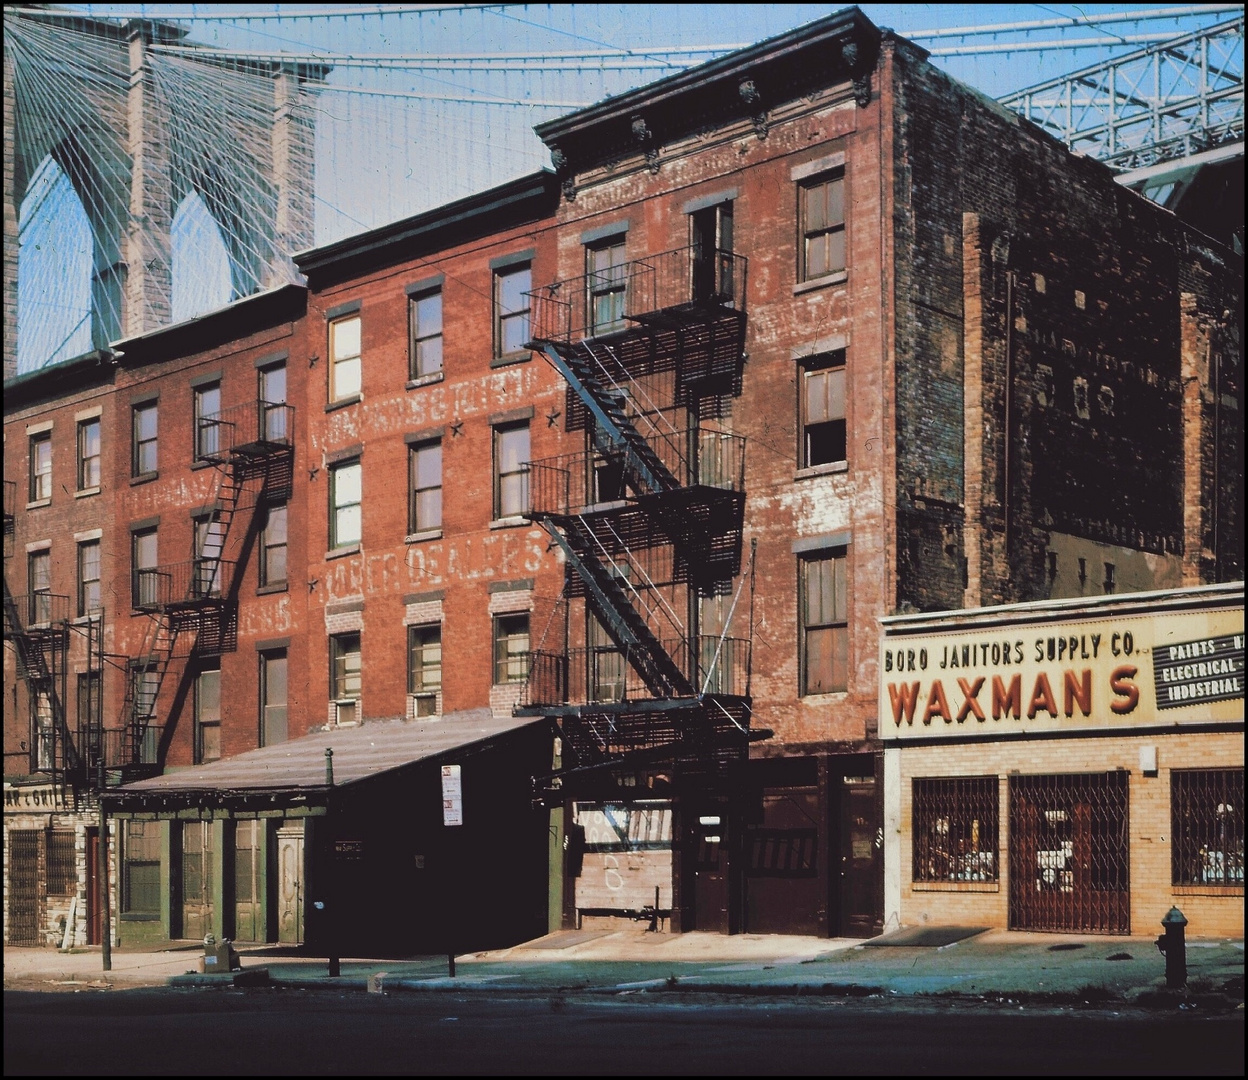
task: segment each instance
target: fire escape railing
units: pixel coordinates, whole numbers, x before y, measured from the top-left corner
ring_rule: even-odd
[[[567,345],[588,339],[608,338],[627,329],[629,325],[664,311],[691,308],[737,307],[744,296],[747,258],[731,251],[705,250],[693,244],[615,266],[609,270],[557,282],[529,291],[531,339],[536,342],[555,342]],[[604,304],[603,297],[614,298]]]

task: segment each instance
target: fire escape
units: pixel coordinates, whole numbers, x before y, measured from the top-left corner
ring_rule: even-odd
[[[4,637],[14,645],[17,675],[25,683],[31,717],[30,772],[48,774],[54,786],[62,791],[71,790],[81,771],[82,759],[65,714],[70,626],[70,597],[51,593],[47,579],[30,581],[28,593],[14,597],[8,585],[7,562],[14,549],[16,482],[5,480],[3,496],[4,557],[7,565],[4,580]]]
[[[159,696],[181,640],[190,639],[190,650],[209,656],[232,650],[236,645],[238,566],[224,556],[235,520],[242,515],[245,523],[258,504],[289,498],[293,473],[293,406],[257,400],[199,419],[196,434],[197,459],[212,465],[217,475],[212,514],[197,522],[194,555],[190,561],[132,568],[131,606],[147,617],[140,646],[129,662],[124,700],[118,724],[89,744],[103,756],[102,769],[109,781],[125,782],[160,772],[162,729],[158,712]],[[246,499],[245,492],[254,479],[255,498]]]
[[[582,452],[529,463],[529,519],[541,524],[565,557],[565,591],[531,651],[529,677],[518,713],[553,717],[561,730],[564,766],[559,775],[538,780],[539,796],[557,798],[576,779],[637,767],[677,768],[684,776],[714,774],[747,754],[750,732],[750,629],[752,599],[743,587],[744,439],[730,431],[731,404],[742,388],[746,259],[731,252],[694,245],[545,286],[530,293],[531,348],[542,353],[567,382],[566,429],[585,433]]]

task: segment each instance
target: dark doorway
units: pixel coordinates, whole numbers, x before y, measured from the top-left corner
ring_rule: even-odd
[[[874,773],[859,775],[832,775],[831,782],[836,790],[836,798],[831,801],[838,811],[839,920],[835,929],[844,937],[867,937],[879,932],[881,921],[877,897],[881,873],[882,845],[881,821]]]
[[[691,829],[695,862],[694,868],[695,918],[694,930],[723,933],[730,933],[728,862],[728,805],[715,803],[702,808],[695,814]]]
[[[99,873],[100,857],[100,834],[98,828],[88,828],[86,832],[86,880],[88,945],[101,945],[103,937],[102,915],[104,906],[101,891],[101,877]]]

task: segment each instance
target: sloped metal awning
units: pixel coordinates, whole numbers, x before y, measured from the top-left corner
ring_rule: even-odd
[[[449,714],[432,721],[369,721],[357,727],[331,729],[221,760],[120,786],[102,794],[106,809],[115,816],[148,815],[163,817],[194,816],[208,811],[214,816],[255,816],[268,811],[310,816],[324,815],[331,791],[357,785],[417,763],[449,763],[489,749],[512,733],[544,721],[530,717],[494,717],[488,708]]]

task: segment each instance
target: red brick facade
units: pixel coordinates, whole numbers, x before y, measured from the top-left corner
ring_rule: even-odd
[[[691,246],[705,210],[728,216],[741,276],[745,359],[739,384],[702,421],[746,441],[741,621],[752,625],[751,728],[771,731],[716,789],[662,789],[675,808],[673,927],[867,934],[884,920],[877,695],[879,616],[1232,580],[1243,577],[1241,341],[1234,311],[1243,263],[1021,121],[930,67],[920,50],[846,13],[541,127],[558,169],[299,257],[309,287],[289,287],[118,346],[117,355],[22,377],[6,390],[6,477],[26,489],[28,427],[53,422],[53,489],[50,503],[18,510],[8,589],[26,593],[26,545],[51,540],[53,592],[74,591],[73,533],[102,529],[107,652],[134,657],[149,619],[129,604],[133,531],[158,526],[160,564],[191,558],[194,514],[212,510],[223,469],[194,462],[194,391],[218,383],[222,411],[256,401],[258,371],[284,363],[295,449],[288,477],[247,480],[222,553],[239,568],[221,620],[223,652],[175,659],[159,698],[160,765],[172,770],[196,762],[195,673],[220,664],[220,755],[255,749],[262,737],[261,656],[287,657],[287,735],[294,739],[340,718],[330,639],[359,652],[357,721],[411,717],[408,627],[438,627],[441,653],[437,714],[512,710],[523,688],[498,681],[497,619],[527,612],[530,648],[537,649],[565,582],[564,561],[539,523],[499,512],[499,433],[527,426],[530,461],[585,451],[586,435],[569,428],[566,382],[538,353],[499,354],[498,278],[527,265],[533,291],[587,274],[586,251],[611,238],[631,264]],[[800,583],[814,558],[842,559],[844,686],[806,694],[805,636],[817,630]],[[843,372],[843,456],[809,463],[809,377],[831,367]],[[699,807],[721,807],[727,838],[723,896],[705,905],[695,897]],[[73,497],[74,415],[100,403],[105,466],[100,495]],[[29,776],[30,715],[6,649],[5,775]],[[441,521],[412,530],[412,452],[440,446]],[[441,296],[441,365],[424,375],[412,367],[413,297]],[[262,516],[277,490],[287,506],[285,585],[261,585]],[[135,477],[133,406],[158,398],[158,475]],[[125,683],[113,665],[104,671],[104,725],[120,724]],[[818,184],[839,184],[844,224],[811,216]],[[359,318],[358,389],[347,327],[335,355],[330,325]],[[814,273],[814,244],[844,245],[844,266]],[[771,837],[797,861],[788,868],[768,864]],[[644,787],[662,768],[626,769]],[[564,871],[552,857],[553,896]]]

